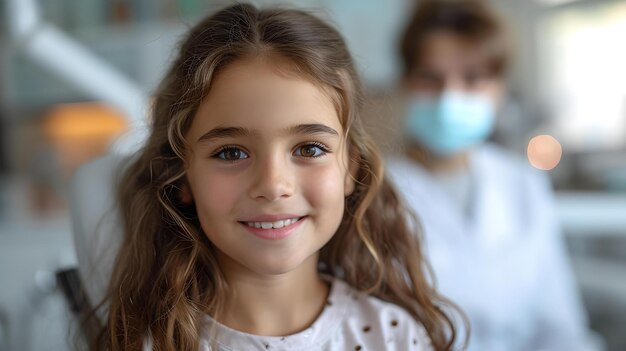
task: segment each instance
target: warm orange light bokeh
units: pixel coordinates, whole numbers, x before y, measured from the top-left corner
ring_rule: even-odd
[[[71,139],[84,139],[101,138],[110,139],[119,135],[126,130],[127,126],[126,118],[114,109],[105,105],[98,103],[74,103],[72,104],[60,104],[50,109],[46,116],[44,124],[44,133],[54,142],[62,142]]]
[[[52,107],[46,114],[42,126],[43,134],[54,149],[60,162],[65,175],[71,175],[79,165],[105,153],[112,141],[126,131],[128,127],[127,119],[119,112],[113,108],[98,102],[60,104]]]
[[[540,135],[532,138],[529,142],[527,150],[527,156],[531,165],[536,168],[542,170],[550,170],[556,167],[560,162],[562,154],[562,148],[560,143],[553,137],[549,135]]]

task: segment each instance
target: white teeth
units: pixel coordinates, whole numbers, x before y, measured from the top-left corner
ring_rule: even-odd
[[[273,222],[249,222],[245,223],[249,226],[261,229],[269,229],[273,228],[275,229],[285,227],[290,225],[298,221],[300,219],[298,218],[293,218],[291,219],[281,220]]]

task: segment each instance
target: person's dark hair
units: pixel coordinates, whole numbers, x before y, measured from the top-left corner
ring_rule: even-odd
[[[400,46],[400,56],[403,66],[403,73],[405,77],[410,75],[420,63],[424,50],[423,45],[425,40],[430,34],[442,32],[452,33],[478,49],[485,51],[490,73],[500,76],[506,72],[510,58],[509,38],[505,27],[500,18],[490,6],[482,0],[420,0],[401,37]]]
[[[316,84],[328,92],[333,101],[345,134],[352,159],[358,167],[354,192],[346,198],[346,207],[341,224],[334,236],[320,251],[320,263],[333,275],[338,275],[353,287],[406,309],[424,327],[437,350],[450,350],[456,338],[450,305],[431,285],[424,264],[419,237],[411,223],[412,216],[384,175],[382,162],[376,147],[364,129],[361,113],[362,89],[350,54],[342,37],[334,28],[304,11],[277,8],[262,10],[246,4],[238,4],[226,8],[203,20],[188,33],[173,64],[155,94],[150,135],[146,145],[136,156],[125,172],[119,188],[119,199],[124,226],[124,240],[117,258],[105,303],[108,307],[108,322],[102,329],[98,346],[108,350],[141,350],[147,337],[151,338],[155,350],[197,350],[201,316],[208,314],[218,319],[228,295],[228,285],[216,260],[216,249],[203,232],[195,211],[179,199],[184,185],[189,149],[184,138],[203,99],[210,93],[215,78],[239,60],[262,58],[281,64],[284,71]]]

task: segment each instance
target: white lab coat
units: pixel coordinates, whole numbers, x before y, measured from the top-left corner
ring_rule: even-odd
[[[422,225],[425,250],[434,271],[439,290],[463,309],[471,322],[471,336],[469,350],[493,351],[572,350],[590,350],[585,316],[568,263],[554,212],[552,192],[547,177],[494,145],[484,145],[471,152],[469,169],[471,194],[468,212],[463,211],[460,206],[428,172],[416,163],[404,158],[389,159],[387,172],[408,203],[417,213]]]

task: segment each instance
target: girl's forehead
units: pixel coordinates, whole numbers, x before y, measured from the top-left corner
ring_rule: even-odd
[[[194,129],[205,130],[212,127],[229,125],[262,130],[282,130],[299,124],[321,124],[329,126],[341,133],[342,128],[334,103],[327,90],[305,78],[294,74],[288,74],[274,63],[261,59],[248,59],[236,62],[230,65],[217,75],[212,83],[211,89],[200,105],[192,123],[190,133],[195,133]]]

